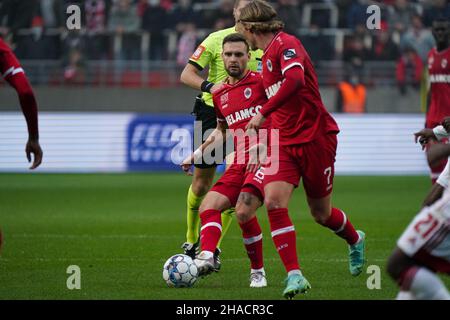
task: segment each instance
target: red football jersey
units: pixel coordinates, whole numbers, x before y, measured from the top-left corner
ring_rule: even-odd
[[[310,58],[300,41],[295,37],[283,32],[279,32],[267,47],[262,58],[263,66],[262,74],[265,91],[268,99],[274,96],[280,88],[284,78],[283,74],[289,69],[295,67],[298,71],[304,73],[305,84],[297,90],[297,92],[271,114],[272,122],[272,128],[280,129],[280,145],[292,145],[304,143],[314,140],[318,133],[339,132],[338,126],[323,104],[319,91],[317,77]]]
[[[267,100],[262,83],[260,74],[252,71],[247,71],[247,74],[238,82],[232,85],[226,83],[223,89],[213,95],[214,106],[218,121],[226,121],[228,128],[243,134],[246,130],[245,128],[248,122],[256,115]],[[249,146],[247,140],[240,139],[234,136],[235,145],[235,151],[247,151]],[[264,123],[261,129],[268,129],[270,126],[270,116]],[[259,139],[271,138],[262,135],[264,131],[260,131]]]
[[[432,128],[440,124],[443,118],[450,115],[450,47],[438,53],[436,47],[430,50],[428,57],[428,67],[430,86],[430,92],[431,96],[430,103],[427,114],[426,125],[428,128]]]

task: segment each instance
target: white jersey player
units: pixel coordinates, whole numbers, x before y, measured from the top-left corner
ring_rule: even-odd
[[[425,201],[425,206],[415,217],[398,240],[396,248],[388,261],[388,272],[399,285],[401,290],[396,299],[440,299],[450,300],[450,295],[443,283],[437,276],[436,272],[450,274],[450,214],[449,161],[446,168],[440,175],[432,190]],[[438,126],[433,129],[424,129],[414,135],[421,140],[422,145],[428,143],[430,138],[440,140],[450,135],[443,126]],[[430,147],[428,154],[428,160],[431,165],[450,155],[450,144],[435,144]]]

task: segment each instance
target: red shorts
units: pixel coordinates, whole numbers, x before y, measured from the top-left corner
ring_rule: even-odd
[[[211,190],[219,193],[227,197],[231,203],[232,207],[236,206],[237,201],[240,193],[245,192],[251,193],[257,197],[263,202],[264,196],[264,191],[263,180],[258,178],[259,174],[259,170],[255,173],[250,173],[246,171],[246,165],[242,164],[232,164],[215,184]]]
[[[298,187],[300,179],[303,178],[303,184],[306,194],[311,198],[321,198],[329,195],[332,191],[332,187],[334,175],[334,167],[337,145],[337,135],[334,133],[319,136],[315,140],[305,144],[285,146],[280,146],[278,156],[278,171],[274,174],[267,174],[267,169],[264,178],[264,184],[266,185],[271,182],[278,181],[284,181]],[[274,155],[270,160],[272,165],[276,164]]]
[[[5,79],[10,76],[14,75],[20,72],[23,72],[23,69],[21,67],[19,62],[12,52],[0,52],[0,75]]]

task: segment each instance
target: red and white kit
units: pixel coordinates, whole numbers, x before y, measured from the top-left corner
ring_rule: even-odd
[[[24,71],[14,54],[7,44],[0,38],[0,75],[17,91],[22,110],[26,119],[29,134],[35,137],[38,137],[38,120],[37,115],[38,109],[36,100],[33,91],[29,82],[25,75]]]
[[[229,128],[239,136],[234,135],[234,144],[236,153],[234,159],[234,163],[227,169],[223,175],[210,190],[218,192],[228,197],[232,206],[236,205],[237,199],[241,191],[252,193],[263,201],[264,190],[262,179],[253,179],[261,173],[250,173],[246,171],[246,167],[248,160],[248,149],[253,146],[249,144],[250,140],[242,139],[245,133],[245,128],[247,124],[256,114],[267,100],[265,96],[260,74],[248,70],[246,76],[234,85],[225,84],[224,88],[213,95],[214,105],[218,121],[226,122]],[[268,130],[271,121],[267,121],[262,128]],[[270,137],[263,136],[265,131],[261,131],[260,139],[269,139]],[[256,138],[253,142],[257,142]]]
[[[269,102],[263,106],[260,112],[265,117],[271,115],[273,129],[280,129],[279,172],[272,175],[265,175],[265,184],[274,181],[285,181],[297,186],[301,178],[307,194],[313,198],[321,198],[331,193],[334,174],[334,166],[337,144],[336,134],[340,131],[335,121],[323,105],[319,91],[317,79],[311,60],[300,41],[293,36],[280,31],[265,50],[263,57],[263,83]],[[287,77],[291,77],[301,82],[301,86],[291,95],[284,93],[291,89],[282,80]]]
[[[2,78],[6,79],[11,76],[13,76],[19,73],[23,73],[24,71],[21,66],[19,62],[7,44],[0,38],[0,71]]]
[[[447,188],[442,198],[429,207],[424,207],[417,215],[404,232],[398,241],[397,246],[407,255],[411,257],[437,272],[447,273],[450,274],[450,192]]]
[[[245,132],[245,126],[267,100],[265,96],[260,75],[254,72],[248,71],[243,79],[233,85],[226,84],[222,90],[213,95],[214,105],[218,121],[227,122],[229,128],[235,131],[239,130],[242,136]],[[235,135],[235,146],[236,154],[234,158],[234,162],[210,190],[228,197],[232,207],[236,205],[240,192],[248,192],[263,200],[264,192],[263,181],[260,170],[253,174],[247,171],[248,152],[246,152],[257,140],[250,140],[247,144],[245,139],[240,139]],[[251,270],[263,270],[262,231],[256,216],[248,221],[240,224],[245,247],[251,263]],[[208,209],[200,213],[202,226],[201,231],[201,243],[202,251],[214,252],[221,233],[221,218],[219,210]],[[270,121],[266,122],[265,128],[270,127]],[[262,129],[257,136],[261,139]]]
[[[436,47],[429,51],[428,60],[428,67],[430,86],[430,95],[431,97],[429,106],[426,117],[426,128],[433,128],[440,124],[444,117],[450,116],[450,47],[438,53]],[[444,169],[447,160],[444,160],[434,167],[430,167],[432,182],[434,183],[439,175]],[[444,139],[441,143],[447,143],[449,139]],[[427,144],[427,151],[429,147]]]
[[[431,97],[426,119],[426,128],[433,128],[440,124],[444,117],[450,116],[450,47],[440,52],[439,53],[435,47],[429,52],[428,59],[428,67],[430,86],[430,91]]]

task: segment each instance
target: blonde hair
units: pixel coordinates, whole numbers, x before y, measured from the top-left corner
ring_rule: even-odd
[[[254,0],[248,4],[241,10],[239,20],[238,22],[251,32],[258,33],[267,33],[280,31],[284,28],[284,24],[279,18],[275,10],[268,2],[261,0]]]

